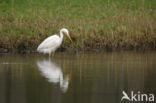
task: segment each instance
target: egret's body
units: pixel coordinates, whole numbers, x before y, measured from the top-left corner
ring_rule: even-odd
[[[44,54],[48,53],[55,52],[57,48],[61,45],[62,41],[62,40],[58,35],[54,35],[52,36],[51,36],[47,38],[38,46],[37,51],[42,53],[46,53]]]
[[[69,34],[67,29],[64,28],[60,30],[60,36],[59,36],[56,34],[51,36],[47,38],[38,46],[37,51],[41,53],[46,53],[44,54],[49,53],[49,57],[53,51],[53,53],[58,49],[56,48],[60,48],[58,47],[62,44],[63,38],[63,33],[67,35],[70,40],[72,41]]]

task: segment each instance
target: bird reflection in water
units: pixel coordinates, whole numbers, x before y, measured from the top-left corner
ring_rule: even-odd
[[[62,91],[63,92],[65,93],[68,89],[69,84],[71,80],[71,73],[67,74],[64,78],[63,76],[63,73],[61,69],[56,63],[51,61],[52,60],[39,60],[37,63],[37,65],[42,75],[46,78],[47,78],[47,80],[51,83],[58,84],[58,82]]]

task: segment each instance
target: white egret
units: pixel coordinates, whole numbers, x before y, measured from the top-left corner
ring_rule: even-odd
[[[58,49],[56,48],[60,48],[58,47],[62,44],[63,38],[63,34],[67,35],[68,38],[72,41],[72,40],[67,29],[66,28],[62,28],[60,31],[60,36],[59,36],[56,34],[51,36],[47,38],[38,46],[37,51],[41,53],[46,53],[44,54],[49,53],[49,58],[51,55],[52,52],[54,56],[54,52]]]

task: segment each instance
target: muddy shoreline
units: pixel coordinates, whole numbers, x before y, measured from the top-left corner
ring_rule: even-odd
[[[156,51],[156,48],[146,48],[140,47],[138,48],[130,47],[128,48],[88,48],[84,49],[80,48],[61,48],[57,49],[56,53],[57,52],[101,52],[106,51],[106,52],[121,51],[150,51],[148,50]],[[23,50],[12,49],[0,48],[0,53],[22,53],[20,54],[27,53],[25,54],[34,53],[38,53],[35,49],[33,50],[27,50],[29,49],[25,50],[27,49]]]

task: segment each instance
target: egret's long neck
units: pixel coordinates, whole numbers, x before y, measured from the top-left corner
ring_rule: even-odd
[[[60,31],[60,37],[62,41],[63,39],[63,33],[64,32]]]

